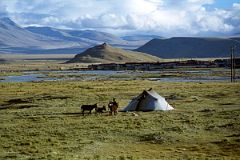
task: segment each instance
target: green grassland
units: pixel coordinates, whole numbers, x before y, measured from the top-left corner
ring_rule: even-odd
[[[3,59],[7,61],[3,63],[0,62],[0,76],[11,75],[13,75],[13,73],[18,73],[24,71],[40,71],[45,70],[43,71],[50,70],[64,70],[78,68],[83,68],[87,67],[88,64],[79,63],[73,64],[65,64],[66,61],[74,57],[74,55],[72,54],[0,54],[0,59]]]
[[[153,81],[139,80],[122,81],[116,80],[111,80],[107,81],[68,81],[46,82],[18,83],[0,83],[0,159],[118,159],[234,159],[240,159],[240,83],[230,83],[226,82],[216,83],[209,82],[203,83],[165,83]],[[116,116],[110,116],[106,113],[99,115],[94,114],[83,116],[79,113],[81,104],[91,104],[98,103],[99,106],[106,105],[114,96],[119,103],[121,108],[127,105],[130,100],[144,90],[152,87],[161,95],[165,97],[175,110],[164,112],[160,111],[156,112],[138,112],[139,117],[129,113],[120,113]]]

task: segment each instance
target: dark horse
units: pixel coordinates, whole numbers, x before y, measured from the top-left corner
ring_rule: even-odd
[[[97,108],[97,103],[93,105],[82,105],[81,108],[83,116],[84,116],[84,111],[86,110],[90,111],[89,112],[90,115],[92,110]]]
[[[106,106],[102,106],[104,107],[99,107],[95,108],[96,114],[99,113],[101,114],[102,113],[105,111],[106,111]]]
[[[116,101],[112,101],[114,102],[109,102],[108,107],[110,111],[109,114],[112,115],[113,115],[113,112],[115,116],[117,114],[118,104]]]

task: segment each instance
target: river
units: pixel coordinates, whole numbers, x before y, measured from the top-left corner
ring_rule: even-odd
[[[24,71],[22,75],[14,76],[8,76],[0,77],[0,82],[29,82],[50,81],[75,80],[93,80],[98,79],[102,80],[115,79],[129,80],[134,79],[145,79],[154,81],[171,82],[198,82],[219,81],[228,81],[230,78],[226,76],[209,76],[209,70],[189,71],[183,71],[183,74],[201,74],[201,76],[195,76],[183,77],[185,76],[178,77],[174,76],[154,78],[149,77],[145,78],[142,77],[143,74],[157,74],[170,73],[166,70],[162,71],[115,71],[107,70],[109,71],[103,70],[97,70],[95,71],[35,71],[25,72]],[[177,73],[180,71],[171,71],[171,73]],[[58,75],[56,76],[48,76],[50,75]]]

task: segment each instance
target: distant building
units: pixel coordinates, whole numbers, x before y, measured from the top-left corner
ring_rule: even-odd
[[[218,67],[231,67],[231,59],[217,59],[214,61]],[[235,64],[235,68],[240,68],[240,57],[239,59],[238,57],[234,59]]]
[[[216,62],[210,61],[201,61],[193,60],[189,60],[187,61],[183,61],[165,62],[137,62],[119,63],[121,64],[114,63],[102,64],[90,65],[87,67],[91,70],[158,70],[162,69],[181,68],[187,67],[198,68],[204,68],[215,67],[217,66]]]

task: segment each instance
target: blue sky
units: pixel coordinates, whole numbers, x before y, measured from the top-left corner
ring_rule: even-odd
[[[20,25],[23,26],[49,26],[58,28],[73,29],[91,29],[108,32],[119,35],[140,34],[154,34],[167,37],[174,36],[213,36],[232,35],[240,32],[240,0],[0,0],[0,16],[8,16]]]
[[[227,9],[231,9],[231,8],[234,2],[235,3],[239,3],[240,1],[240,0],[215,0],[215,2],[211,5],[209,5],[213,8],[218,8]]]

